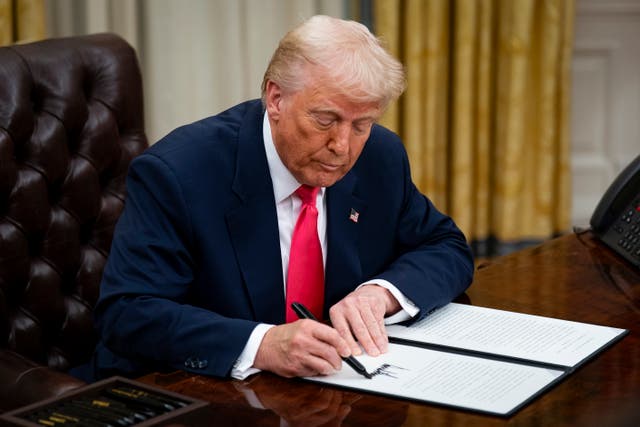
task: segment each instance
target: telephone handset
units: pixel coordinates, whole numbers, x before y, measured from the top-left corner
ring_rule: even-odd
[[[609,187],[601,199],[592,216],[590,222],[593,232],[607,245],[634,265],[640,268],[640,154],[622,171]]]

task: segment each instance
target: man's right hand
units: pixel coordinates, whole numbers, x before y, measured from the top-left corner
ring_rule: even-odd
[[[336,330],[322,323],[313,320],[303,319],[295,322],[277,326],[269,329],[263,338],[255,358],[253,366],[258,369],[270,371],[285,377],[327,375],[341,369],[342,363],[341,357],[346,357],[352,354],[347,343]]]

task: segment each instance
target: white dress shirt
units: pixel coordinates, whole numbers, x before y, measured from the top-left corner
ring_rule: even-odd
[[[265,112],[263,122],[263,137],[269,169],[273,185],[277,213],[283,276],[284,280],[283,299],[286,291],[286,280],[289,261],[289,253],[293,231],[301,208],[301,200],[294,193],[300,185],[294,177],[282,162],[277,152],[273,141],[267,113]],[[245,347],[233,367],[231,377],[238,379],[242,379],[260,371],[252,366],[258,349],[266,331],[275,325],[259,324],[253,331],[249,338]],[[385,324],[397,323],[408,319],[416,315],[419,310],[414,303],[404,296],[396,287],[386,280],[377,279],[365,282],[368,284],[374,284],[384,287],[389,290],[398,301],[402,308],[399,312],[385,319]],[[318,233],[322,249],[323,263],[326,263],[327,240],[326,225],[326,188],[321,188],[317,196],[316,205],[318,212]]]

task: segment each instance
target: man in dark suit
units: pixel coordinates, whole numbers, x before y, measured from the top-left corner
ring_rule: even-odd
[[[375,124],[389,102],[397,98],[404,89],[403,67],[380,46],[378,40],[361,24],[318,15],[284,36],[264,76],[262,100],[247,101],[222,113],[175,130],[133,161],[129,171],[127,204],[117,226],[95,313],[100,339],[92,363],[95,378],[114,374],[137,375],[153,370],[180,369],[210,375],[242,378],[263,369],[285,376],[328,374],[341,368],[341,357],[365,351],[373,356],[387,351],[385,324],[419,319],[463,292],[472,281],[473,263],[466,239],[450,218],[439,212],[412,184],[406,152],[397,135]],[[318,315],[332,323],[291,319],[288,298],[313,286]],[[314,253],[310,245],[295,243],[300,211],[313,212]],[[309,201],[302,202],[297,189],[302,186],[312,192]],[[291,279],[293,265],[301,265],[302,281]],[[299,257],[312,253],[319,272],[306,260],[300,264]]]

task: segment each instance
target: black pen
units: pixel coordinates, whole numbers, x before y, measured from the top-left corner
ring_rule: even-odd
[[[358,373],[368,379],[372,379],[372,375],[368,373],[363,365],[356,359],[352,355],[347,357],[342,357],[342,360],[346,362],[346,363]],[[317,320],[313,314],[302,304],[294,301],[291,305],[291,309],[292,308],[299,318],[306,319]]]

